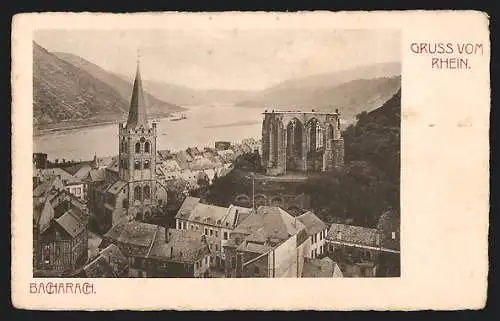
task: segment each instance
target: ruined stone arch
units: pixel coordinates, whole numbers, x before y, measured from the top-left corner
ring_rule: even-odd
[[[286,168],[290,170],[300,170],[302,165],[303,157],[303,150],[304,130],[305,132],[304,124],[296,116],[287,123],[286,128]]]
[[[265,194],[259,193],[260,194],[256,194],[254,198],[256,207],[257,206],[262,206],[260,205],[267,206],[268,204],[268,198]]]
[[[284,201],[283,197],[278,195],[278,196],[271,197],[269,201],[269,205],[272,206],[282,206],[284,205]]]
[[[324,129],[322,123],[315,117],[313,117],[306,122],[307,136],[308,146],[308,150],[312,152],[322,149],[324,146]]]
[[[248,195],[244,194],[240,194],[235,197],[234,202],[236,205],[243,206],[249,206],[250,204],[250,199]]]
[[[333,126],[330,122],[326,127],[327,129],[326,134],[327,140],[332,140],[334,137],[335,130],[334,129],[334,124]]]

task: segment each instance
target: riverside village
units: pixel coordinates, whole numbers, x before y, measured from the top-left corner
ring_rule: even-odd
[[[358,114],[352,125],[342,129],[342,111],[334,106],[330,110],[296,109],[283,106],[268,107],[262,114],[260,137],[250,137],[241,141],[214,141],[209,147],[194,146],[180,150],[166,149],[158,143],[160,125],[151,117],[138,61],[124,122],[112,125],[118,138],[117,146],[109,146],[115,156],[108,157],[97,154],[91,159],[75,161],[70,158],[51,160],[47,153],[33,152],[33,277],[96,278],[288,278],[400,277],[399,130],[400,91],[376,109]],[[182,115],[172,120],[183,122],[187,116]],[[179,135],[183,132],[169,132],[166,137]]]

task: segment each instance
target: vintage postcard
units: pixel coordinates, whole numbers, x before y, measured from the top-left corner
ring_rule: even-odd
[[[12,220],[12,301],[17,308],[47,310],[228,310],[357,310],[480,309],[486,302],[488,260],[490,60],[489,17],[476,11],[398,11],[393,12],[143,13],[138,14],[38,13],[17,15],[13,18],[12,49],[13,181]]]

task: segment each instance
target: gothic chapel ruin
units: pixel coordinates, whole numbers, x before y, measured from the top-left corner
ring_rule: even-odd
[[[337,109],[335,113],[323,112],[317,112],[313,111],[309,112],[293,111],[265,111],[262,129],[262,161],[267,175],[277,176],[290,172],[325,172],[344,166],[344,142],[340,130],[340,115]]]

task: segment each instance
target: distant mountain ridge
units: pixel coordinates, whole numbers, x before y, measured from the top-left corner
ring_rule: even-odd
[[[109,79],[102,77],[96,77],[84,69],[74,65],[66,60],[62,59],[33,42],[33,120],[35,132],[47,129],[63,129],[119,121],[123,120],[128,112],[129,102],[124,98],[122,93],[108,83]],[[162,103],[148,96],[153,101],[151,113],[153,117],[160,115],[165,116],[183,108],[167,103]],[[130,83],[130,93],[133,88]]]
[[[353,121],[358,113],[376,108],[382,105],[396,93],[401,87],[401,65],[397,63],[382,63],[372,65],[362,66],[353,69],[343,70],[338,72],[315,75],[285,81],[269,88],[249,99],[238,102],[237,106],[248,107],[256,107],[279,110],[287,109],[296,110],[305,110],[332,111],[339,109],[344,120],[349,123]]]
[[[131,98],[134,74],[129,82],[113,73],[105,70],[97,65],[83,58],[73,54],[57,52],[52,53],[59,58],[66,61],[79,68],[86,71],[97,79],[108,84],[115,89],[126,102],[129,102]],[[148,112],[152,117],[165,115],[167,113],[180,111],[185,109],[174,104],[164,101],[163,101],[148,93],[148,89],[144,87],[146,104],[148,108]]]
[[[203,105],[220,104],[232,104],[241,100],[252,97],[259,92],[255,91],[239,90],[225,90],[211,89],[205,90],[193,89],[186,86],[143,79],[143,85],[145,90],[162,100],[168,101],[181,106]],[[121,78],[126,81],[132,80],[132,76],[118,75]]]
[[[252,107],[285,108],[308,109],[312,108],[324,110],[339,108],[344,109],[349,117],[353,116],[361,111],[379,106],[392,96],[400,88],[401,63],[381,63],[328,73],[308,76],[286,80],[280,83],[263,90],[256,91],[234,90],[196,90],[188,87],[144,79],[144,88],[160,99],[180,105],[208,105],[218,103],[226,103],[244,107]],[[347,103],[348,98],[346,92],[350,95],[354,92],[364,99],[353,97],[349,98],[355,103],[361,103],[363,106],[353,106]],[[117,75],[123,79],[130,82],[131,76]],[[354,82],[350,85],[345,85],[350,82]]]
[[[149,115],[156,118],[164,117],[173,112],[184,110],[181,106],[223,104],[233,104],[240,107],[275,109],[333,111],[338,108],[345,123],[352,123],[358,113],[375,109],[381,106],[401,89],[401,63],[381,63],[330,73],[320,74],[287,80],[260,91],[232,90],[199,90],[184,86],[143,79],[143,83]],[[34,123],[36,128],[68,127],[118,121],[125,118],[128,108],[134,75],[124,75],[112,73],[85,59],[70,53],[51,53],[34,43],[33,48]]]

